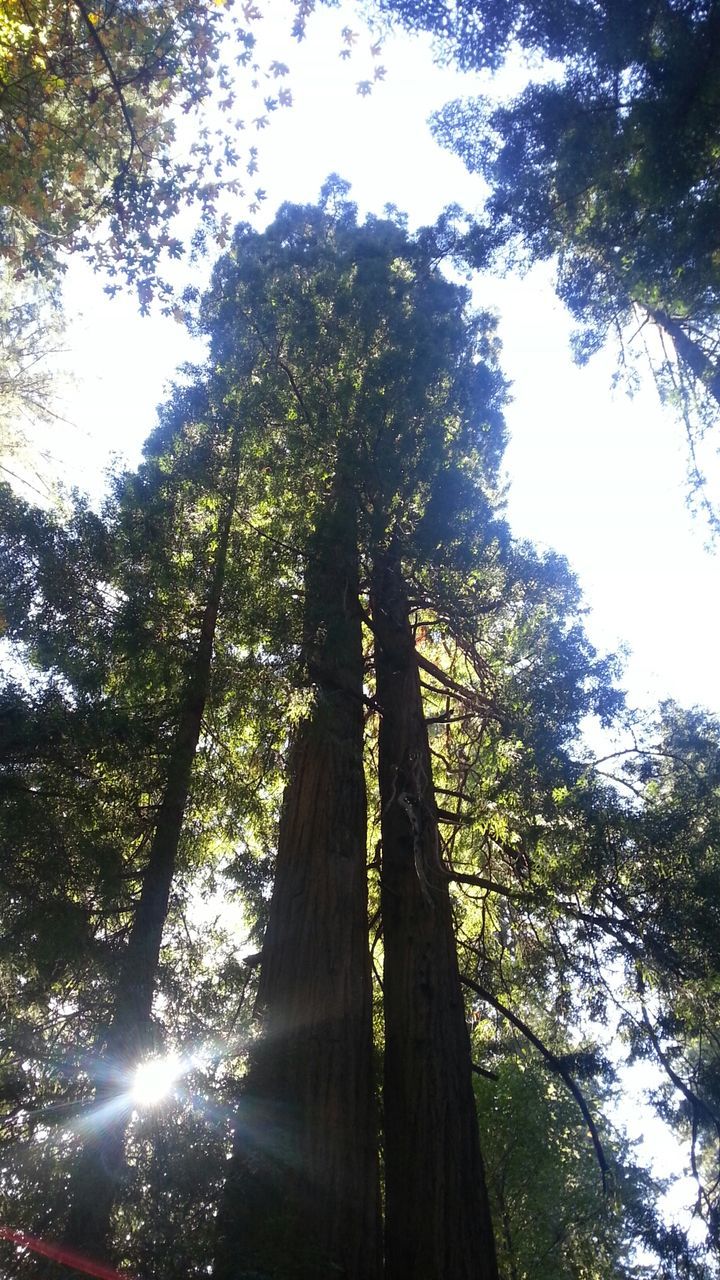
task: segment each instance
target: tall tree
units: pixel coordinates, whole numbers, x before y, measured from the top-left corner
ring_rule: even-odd
[[[27,593],[33,601],[33,619],[14,628],[19,639],[32,642],[44,666],[58,666],[75,697],[87,703],[87,714],[108,724],[114,714],[153,763],[143,773],[142,754],[125,780],[125,806],[145,816],[124,855],[126,872],[137,884],[137,898],[117,905],[130,924],[117,956],[107,1016],[101,1018],[88,1068],[97,1100],[84,1123],[84,1149],[71,1180],[70,1195],[73,1206],[65,1233],[68,1243],[94,1255],[107,1248],[112,1207],[121,1186],[123,1140],[132,1107],[130,1092],[134,1068],[152,1044],[152,1007],[161,945],[201,727],[207,722],[220,601],[225,587],[241,470],[242,423],[236,401],[210,403],[203,392],[192,388],[178,393],[150,449],[155,452],[138,477],[125,478],[104,529],[105,561],[90,566],[89,582],[72,591],[79,573],[51,556],[44,584],[31,555],[27,556]],[[100,626],[95,633],[82,624],[70,640],[64,623],[75,607],[81,612],[84,603],[99,606]],[[42,541],[43,529],[26,535],[34,550]],[[10,565],[7,576],[18,582],[20,566]],[[104,852],[101,844],[89,858],[101,864]],[[93,784],[98,761],[85,764]],[[140,727],[152,721],[151,739]],[[91,846],[92,830],[83,839]]]
[[[379,1190],[373,1068],[371,975],[367,934],[366,805],[363,760],[363,656],[359,599],[356,500],[340,468],[324,509],[320,511],[306,557],[303,662],[313,702],[295,731],[287,762],[287,781],[279,832],[274,885],[263,949],[258,999],[262,1033],[252,1056],[238,1119],[233,1164],[228,1177],[214,1274],[222,1280],[248,1275],[377,1277],[380,1273]]]
[[[262,688],[281,701],[281,681],[238,642],[242,624],[215,634],[211,697],[204,697],[200,645],[207,651],[237,477],[237,449],[197,387],[177,392],[138,475],[124,477],[104,519],[80,510],[66,529],[56,515],[31,511],[7,492],[3,512],[0,564],[7,633],[38,672],[36,691],[8,686],[3,691],[2,784],[0,788],[7,874],[2,886],[5,936],[1,960],[7,1039],[2,1067],[16,1105],[9,1124],[3,1219],[57,1240],[62,1236],[73,1150],[84,1136],[86,1152],[75,1175],[77,1241],[86,1252],[104,1235],[112,1200],[127,1201],[128,1171],[121,1160],[123,1135],[137,1100],[130,1097],[137,1058],[167,1042],[191,1062],[199,1043],[183,1044],[180,1027],[149,1004],[154,993],[172,1009],[169,957],[183,952],[176,942],[190,883],[228,847],[224,831],[242,815],[251,841],[252,814],[258,812],[257,789],[271,772],[278,743],[266,734],[274,716],[256,700]],[[187,763],[189,738],[201,711],[203,734],[181,841],[157,848],[158,815],[168,817],[170,785]],[[246,594],[235,580],[228,588],[235,620],[245,615]],[[108,1053],[118,1009],[126,1014],[124,1039]],[[78,1175],[103,1159],[90,1190]],[[93,1080],[111,1111],[90,1105]],[[173,860],[175,868],[169,927],[164,926]],[[147,928],[137,940],[138,904],[144,905]],[[126,958],[135,935],[131,987]],[[82,1192],[93,1197],[88,1212],[82,1213]],[[164,931],[162,966],[154,952]],[[31,1159],[45,1151],[44,1169]],[[253,555],[244,547],[246,572]],[[257,717],[259,733],[247,727]]]
[[[553,1259],[570,1276],[587,1275],[593,1234],[580,1220],[622,1178],[600,1109],[609,1077],[598,1042],[618,1000],[631,1051],[658,1061],[691,1139],[705,1213],[712,1229],[716,1076],[712,1018],[718,991],[712,936],[716,854],[717,726],[667,709],[663,726],[615,762],[590,759],[579,732],[588,715],[610,724],[622,707],[611,661],[598,659],[583,632],[579,591],[562,560],[514,543],[496,510],[504,393],[490,318],[468,312],[468,294],[438,273],[431,236],[410,237],[397,220],[358,222],[341,183],[330,183],[320,208],[285,208],[263,236],[241,227],[204,303],[213,369],[206,384],[177,391],[137,476],[127,477],[106,521],[80,511],[71,526],[7,500],[0,575],[18,588],[7,604],[8,631],[45,674],[33,696],[18,684],[3,693],[12,731],[0,755],[9,860],[0,890],[11,928],[0,957],[32,974],[6,984],[12,1036],[66,1048],[78,1010],[66,992],[80,977],[83,1043],[119,1008],[117,974],[126,956],[173,763],[197,759],[185,837],[163,865],[194,866],[222,829],[263,940],[258,1037],[244,1051],[211,993],[205,1006],[231,1048],[211,1106],[218,1132],[206,1142],[187,1118],[188,1171],[208,1170],[197,1195],[182,1181],[180,1154],[173,1150],[171,1186],[158,1187],[164,1142],[177,1142],[183,1106],[158,1125],[155,1153],[144,1121],[129,1139],[134,1171],[117,1183],[119,1235],[138,1234],[116,1259],[143,1263],[186,1211],[194,1223],[211,1209],[226,1170],[216,1261],[219,1276],[381,1274],[368,953],[366,838],[372,823],[380,839],[372,864],[373,947],[385,1015],[382,1125],[387,1273],[496,1275],[471,1078],[488,1087],[480,1114],[522,1117],[527,1095],[511,1074],[531,1055],[538,1128],[548,1099],[564,1089],[554,1142],[577,1145],[577,1157],[554,1160],[553,1196],[577,1197],[572,1237]],[[678,1233],[659,1233],[629,1184],[623,1213],[605,1215],[593,1277],[633,1272],[632,1248],[651,1241],[668,1278],[715,1274]],[[534,1214],[506,1150],[485,1135],[501,1271],[520,1276],[544,1265],[533,1242],[516,1247]],[[176,1008],[200,961],[175,909],[162,966],[145,951],[125,1047],[151,1036],[150,984]],[[228,519],[223,601],[214,630],[215,663],[195,751],[180,756],[179,730],[188,706],[220,569]],[[0,1078],[21,1112],[32,1098],[83,1102],[83,1082],[42,1078],[26,1054]],[[251,792],[267,833],[274,821],[279,760],[286,788],[275,859],[255,855]],[[34,1207],[41,1197],[36,1144],[7,1164],[6,1191],[26,1177]],[[47,870],[64,932],[55,944],[31,901]],[[208,1268],[207,1233],[171,1254],[196,1275]],[[245,1010],[249,970],[237,963],[220,983]],[[538,1240],[573,1217],[546,1203],[537,1205]],[[270,784],[252,761],[262,737],[275,763]],[[106,733],[130,724],[129,741],[117,751]],[[107,903],[117,933],[104,937],[98,916]],[[234,1155],[222,1161],[222,1139],[232,1119]],[[53,1184],[67,1182],[60,1158],[48,1170]],[[233,768],[248,773],[243,790],[231,782]],[[362,770],[364,719],[369,808]],[[145,1214],[144,1187],[158,1194]]]
[[[333,517],[336,562],[341,565],[357,538],[352,503],[359,504],[362,563],[367,574],[389,528],[404,546],[437,496],[432,485],[445,466],[444,447],[476,449],[478,474],[492,476],[502,430],[498,409],[504,387],[492,366],[487,317],[468,317],[465,292],[447,284],[433,267],[429,255],[396,224],[373,221],[359,228],[341,185],[328,187],[322,210],[285,209],[259,243],[243,234],[233,259],[221,264],[210,303],[216,356],[231,360],[233,325],[249,322],[259,332],[267,355],[266,376],[286,385],[289,402],[286,456],[280,463],[286,476],[304,475],[304,486],[317,502],[333,454],[338,458],[336,475],[355,497],[338,504]],[[389,1182],[386,1228],[395,1242],[424,1222],[414,1265],[434,1269],[463,1261],[464,1274],[493,1273],[492,1231],[485,1202],[471,1082],[471,1066],[447,891],[442,911],[422,918],[433,954],[444,959],[427,1045],[435,1055],[431,1082],[418,1088],[428,1106],[413,1106],[386,1085],[384,1095],[386,1178],[392,1176],[395,1199],[410,1125],[425,1157],[403,1173],[411,1189],[399,1214],[391,1214]],[[302,799],[303,841],[323,853],[327,817],[346,808],[335,765],[329,774],[324,805],[307,811],[316,784],[289,782],[268,931],[270,986],[290,992],[307,1017],[309,992],[324,989],[324,960],[313,952],[306,970],[302,959],[312,906],[328,875],[319,868],[314,889],[307,870],[291,873],[283,842],[297,823],[296,807]],[[239,1220],[232,1259],[223,1243],[218,1266],[221,1275],[242,1274],[239,1247],[258,1202],[247,1192],[247,1167],[257,1168],[240,1112],[237,1143],[242,1176],[230,1190],[224,1211]],[[349,684],[329,667],[332,642],[340,658],[345,644],[326,620],[319,657],[308,664],[319,690],[334,705]],[[265,1043],[258,1053],[264,1079],[274,1083],[285,1037],[270,1009]],[[310,540],[305,586],[309,616],[328,617],[327,585],[312,567],[315,543]],[[406,876],[400,889],[416,904],[415,862],[407,862],[408,818],[403,809],[400,859]],[[306,726],[290,759],[294,770],[316,760],[318,747]],[[332,931],[348,929],[339,917],[320,927],[326,957],[346,952]],[[416,1036],[405,1046],[419,1081],[425,1081],[425,1067]],[[356,665],[351,703],[357,728],[362,704],[361,667]],[[407,1029],[396,1024],[399,1003],[385,1004],[394,1046]],[[390,723],[407,689],[388,691],[383,717]],[[381,732],[381,766],[386,782],[398,765],[385,759],[385,741]],[[266,1266],[282,1268],[281,1257],[264,1241]],[[386,940],[385,963],[410,942],[398,930],[394,955]],[[332,1059],[325,1063],[323,1098],[332,1092]],[[331,577],[337,612],[341,589],[336,566]],[[248,1104],[251,1108],[259,1067],[250,1072]],[[357,593],[346,574],[343,598],[349,603]],[[345,1204],[346,1236],[352,1242],[355,1230]],[[298,1245],[286,1255],[285,1268],[297,1265]],[[399,1275],[408,1259],[404,1252],[392,1262]],[[407,639],[409,621],[393,622]],[[427,542],[439,533],[428,519]],[[402,1211],[414,1197],[412,1221]],[[315,1129],[328,1122],[312,1113]],[[411,754],[421,749],[420,739],[407,747]],[[410,946],[409,965],[421,964]],[[288,903],[295,918],[283,924]],[[427,1177],[422,1197],[413,1195]],[[369,1186],[361,1207],[375,1194]],[[293,1082],[293,1099],[304,1085]],[[286,943],[298,933],[298,947]],[[356,1071],[347,1082],[356,1089]]]
[[[221,492],[214,551],[208,574],[208,587],[198,634],[188,667],[177,713],[177,726],[138,900],[121,963],[109,1029],[99,1050],[95,1076],[96,1124],[86,1140],[70,1184],[71,1208],[65,1235],[68,1244],[95,1256],[103,1256],[107,1250],[111,1213],[116,1198],[129,1112],[127,1100],[128,1081],[149,1046],[152,1007],[161,945],[194,762],[210,688],[214,641],[227,567],[228,550],[240,477],[240,423],[234,423],[227,446],[227,464]]]
[[[701,393],[700,419],[687,416],[692,448],[717,413],[720,391],[718,356],[718,302],[720,295],[716,246],[719,191],[715,155],[715,121],[720,90],[720,7],[703,1],[619,4],[612,0],[597,4],[546,0],[509,4],[425,4],[410,0],[382,0],[380,7],[411,28],[433,31],[442,52],[465,68],[498,68],[513,46],[544,63],[542,77],[528,73],[529,85],[507,102],[488,95],[448,104],[435,118],[436,135],[491,185],[484,214],[463,248],[472,265],[557,258],[557,290],[579,323],[575,354],[584,361],[613,333],[625,345],[648,321],[667,342],[648,345],[664,386],[673,368],[682,375],[686,398],[692,387]]]
[[[392,550],[376,559],[372,591],[377,697],[380,710],[379,775],[382,828],[383,1001],[385,1018],[384,1090],[386,1185],[386,1276],[393,1277],[479,1276],[495,1280],[497,1272],[471,1080],[471,1059],[447,879],[442,862],[431,759],[408,603],[397,556]]]

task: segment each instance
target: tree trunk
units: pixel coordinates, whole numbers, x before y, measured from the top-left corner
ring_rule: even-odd
[[[645,309],[650,317],[672,340],[679,361],[689,369],[694,376],[706,389],[720,405],[720,371],[717,366],[706,354],[698,343],[688,335],[680,323],[672,318],[667,312],[646,306]]]
[[[497,1266],[480,1147],[472,1083],[470,1043],[459,976],[448,882],[441,868],[437,819],[429,746],[406,593],[397,559],[390,553],[375,562],[372,598],[378,701],[380,707],[379,770],[381,808],[385,1042],[384,1095],[386,1196],[385,1251],[387,1280],[497,1280]]]
[[[238,1117],[235,1144],[219,1225],[215,1280],[268,1277],[373,1280],[380,1270],[379,1194],[372,1052],[371,988],[366,888],[366,801],[363,762],[363,667],[355,504],[338,481],[329,507],[318,523],[306,575],[305,657],[315,699],[292,744],[280,828],[275,882],[263,952],[258,1004],[263,1031],[253,1053]]]
[[[210,685],[214,641],[227,564],[228,548],[239,479],[239,431],[231,448],[229,495],[218,526],[218,543],[196,651],[188,677],[161,805],[126,948],[120,960],[117,990],[108,1034],[96,1065],[95,1104],[85,1123],[90,1131],[70,1180],[70,1211],[64,1238],[69,1246],[95,1257],[107,1255],[111,1216],[122,1176],[125,1136],[133,1105],[129,1092],[134,1069],[149,1045],[152,1005],[161,944],[194,761]]]

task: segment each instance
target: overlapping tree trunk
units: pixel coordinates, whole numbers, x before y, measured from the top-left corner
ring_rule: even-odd
[[[70,1210],[64,1239],[70,1247],[96,1258],[107,1255],[111,1218],[122,1176],[125,1137],[132,1105],[128,1097],[134,1069],[149,1045],[152,1006],[162,938],[195,755],[210,687],[214,642],[227,565],[229,542],[239,479],[239,434],[236,430],[230,457],[228,491],[219,523],[216,552],[196,650],[188,676],[165,787],[138,902],[125,951],[120,959],[116,993],[109,1030],[96,1067],[95,1107],[85,1120],[88,1135],[70,1181]]]
[[[391,1280],[498,1280],[471,1078],[470,1045],[460,984],[447,878],[442,872],[430,753],[408,604],[398,559],[391,552],[378,558],[374,568],[372,598],[378,701],[380,709],[379,772],[382,819],[382,896],[385,1034],[384,1101],[386,1197],[385,1276]]]
[[[339,479],[327,509],[318,522],[306,572],[306,628],[304,655],[314,702],[296,732],[290,752],[279,839],[275,882],[263,952],[258,1004],[262,1017],[261,1035],[255,1047],[238,1116],[234,1150],[219,1225],[215,1280],[267,1277],[372,1280],[380,1274],[380,1224],[372,1052],[371,994],[366,885],[366,799],[363,766],[363,668],[354,500]]]

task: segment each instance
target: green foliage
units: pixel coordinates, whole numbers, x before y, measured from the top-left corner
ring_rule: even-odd
[[[567,0],[447,5],[406,0],[382,0],[380,8],[413,29],[430,30],[437,38],[438,57],[455,60],[462,68],[498,68],[513,48],[527,56],[527,86],[507,102],[490,95],[450,103],[435,117],[435,134],[490,184],[484,215],[455,250],[475,267],[512,266],[552,258],[557,262],[556,289],[578,322],[574,345],[577,360],[587,361],[612,335],[620,342],[621,366],[632,376],[630,344],[647,325],[657,330],[646,345],[661,390],[682,414],[688,433],[691,483],[717,527],[717,512],[696,454],[706,430],[716,422],[720,390],[717,355],[720,282],[716,235],[720,196],[717,175],[716,121],[720,88],[718,61],[720,15],[716,4],[693,0],[683,3],[571,3]]]
[[[254,146],[241,160],[236,137],[244,122],[236,117],[237,78],[247,70],[246,99],[257,88],[253,25],[263,16],[255,4],[246,4],[236,13],[222,0],[157,0],[144,4],[87,3],[83,0],[8,0],[0,19],[0,249],[17,275],[55,273],[66,251],[79,251],[117,277],[135,286],[142,306],[167,289],[162,264],[186,251],[173,222],[181,208],[192,203],[202,215],[205,237],[214,230],[220,236],[227,221],[217,209],[221,193],[244,194],[244,180],[258,168]],[[282,80],[289,70],[276,60],[268,73],[282,85],[277,95],[267,95],[256,124],[266,124],[269,112],[292,102]],[[205,109],[213,96],[227,119],[213,125]],[[188,117],[194,126],[192,142],[185,144]]]
[[[408,582],[441,825],[440,869],[452,883],[458,946],[478,1067],[499,1077],[478,1086],[497,1230],[507,1278],[643,1276],[634,1251],[649,1248],[666,1280],[718,1274],[653,1217],[654,1186],[637,1171],[601,1116],[611,1089],[601,1041],[617,1033],[629,1057],[648,1057],[666,1073],[661,1109],[692,1145],[701,1205],[714,1244],[717,1226],[717,864],[720,731],[712,718],[671,707],[613,760],[589,760],[580,733],[588,716],[616,726],[624,712],[613,660],[597,656],[583,631],[580,592],[563,560],[514,542],[498,510],[504,388],[491,317],[470,311],[467,292],[440,276],[428,236],[412,239],[398,221],[370,219],[360,227],[344,185],[333,180],[318,208],[285,207],[263,235],[239,226],[200,311],[211,342],[210,364],[172,391],[138,472],[119,477],[100,516],[78,504],[68,519],[36,510],[1,490],[0,569],[6,640],[24,665],[2,688],[5,734],[0,746],[0,798],[6,854],[0,889],[5,932],[0,955],[9,1044],[0,1079],[11,1111],[3,1154],[4,1219],[56,1233],[75,1133],[68,1119],[82,1110],[113,999],[113,982],[134,915],[206,603],[234,440],[240,467],[210,682],[157,978],[152,1030],[158,1047],[209,1046],[166,1111],[138,1119],[131,1131],[115,1221],[125,1263],[143,1273],[200,1275],[209,1263],[211,1222],[244,1061],[253,973],[232,953],[240,941],[194,919],[235,885],[258,941],[267,916],[279,796],[289,733],[310,696],[318,621],[302,600],[319,517],[338,474],[358,507],[363,599],[373,556],[392,545]],[[375,728],[372,671],[367,663],[368,769],[372,804]]]
[[[165,449],[154,451],[138,474],[120,480],[102,518],[78,508],[69,524],[28,507],[5,490],[1,567],[7,636],[37,671],[33,684],[4,687],[1,799],[6,856],[2,895],[6,931],[0,963],[7,1014],[7,1071],[18,1092],[17,1118],[10,1130],[4,1193],[11,1195],[7,1214],[22,1226],[38,1220],[37,1195],[44,1195],[43,1221],[61,1235],[63,1187],[77,1140],[73,1115],[83,1115],[116,995],[117,975],[141,891],[200,625],[217,523],[218,496],[211,486],[222,482],[227,432],[204,397],[185,391],[164,417]],[[273,779],[282,738],[277,716],[283,699],[277,674],[248,647],[247,607],[252,594],[233,585],[242,603],[217,638],[215,675],[206,707],[206,725],[187,813],[164,955],[176,957],[172,978],[158,992],[172,1035],[183,1031],[171,1008],[195,996],[210,1009],[213,983],[197,963],[182,984],[175,920],[182,920],[202,874],[223,862],[242,827],[248,844],[266,837],[274,822]],[[249,583],[254,555],[240,531],[233,547],[235,573]],[[222,1032],[219,1019],[208,1033],[199,1015],[192,1034],[203,1042]],[[37,1160],[53,1148],[58,1158],[44,1184]],[[162,1014],[153,1031],[159,1046],[166,1036]],[[267,885],[266,871],[256,887],[259,901]],[[23,1209],[16,1202],[16,1187],[24,1186]],[[226,961],[214,945],[214,962],[222,968]]]
[[[641,1275],[640,1270],[627,1263],[635,1224],[626,1215],[630,1196],[649,1195],[651,1188],[638,1172],[625,1169],[610,1195],[604,1192],[591,1147],[566,1092],[521,1050],[515,1058],[508,1053],[497,1080],[479,1079],[476,1087],[490,1194],[494,1204],[501,1272],[514,1280],[569,1280],[582,1276],[590,1280]]]
[[[53,422],[54,382],[51,360],[60,351],[61,325],[52,292],[27,283],[24,287],[12,280],[8,266],[0,272],[0,457],[9,463],[15,454],[22,455],[28,425]]]

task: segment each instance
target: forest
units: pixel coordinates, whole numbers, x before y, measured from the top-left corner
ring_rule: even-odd
[[[537,69],[511,98],[458,97],[433,117],[434,134],[487,183],[483,210],[452,208],[415,230],[396,207],[361,216],[348,181],[331,175],[315,203],[286,202],[256,226],[264,125],[292,105],[292,67],[253,62],[258,8],[197,0],[5,0],[0,15],[0,831],[0,992],[0,1276],[13,1280],[192,1280],[717,1280],[720,1270],[720,717],[670,700],[638,711],[624,691],[622,660],[591,642],[580,585],[564,556],[516,535],[507,516],[504,462],[511,397],[494,308],[478,306],[471,279],[547,263],[575,325],[574,355],[581,366],[610,343],[630,381],[632,335],[647,334],[644,358],[684,442],[691,500],[712,537],[719,520],[710,469],[718,411],[720,0],[366,0],[377,76],[382,38],[429,36],[438,62],[490,74],[521,54]],[[202,343],[205,356],[177,371],[137,466],[117,466],[100,501],[74,490],[48,499],[18,482],[14,449],[28,417],[52,419],[52,351],[62,324],[62,276],[77,258],[101,273],[107,290],[168,314]],[[663,1179],[623,1131],[637,1071],[649,1082],[652,1112],[689,1170],[694,1204],[678,1218],[667,1212]],[[235,114],[261,78],[273,82],[248,153]],[[215,262],[204,283],[177,283],[174,264],[202,256]],[[176,146],[184,116],[199,122],[220,93],[220,113],[194,131],[189,156]],[[292,38],[313,41],[313,3],[297,0]]]

